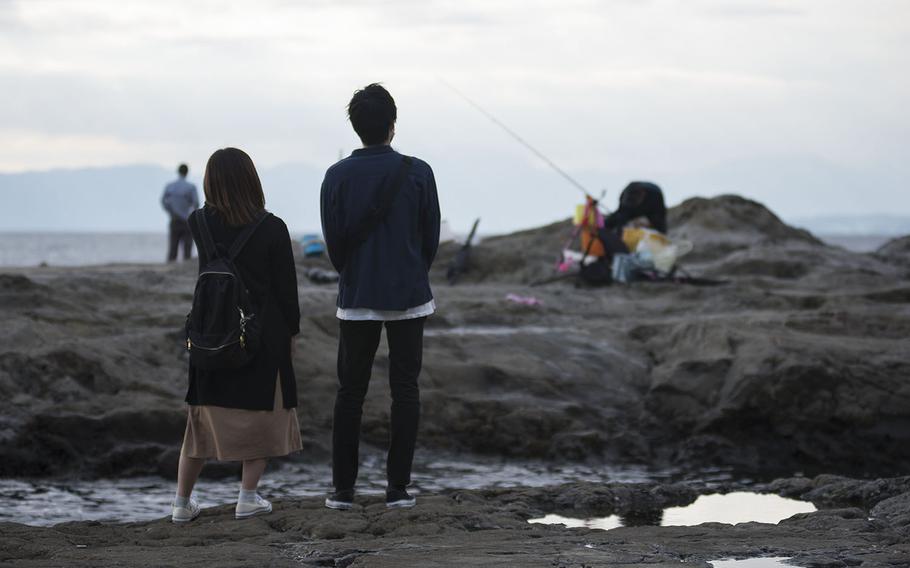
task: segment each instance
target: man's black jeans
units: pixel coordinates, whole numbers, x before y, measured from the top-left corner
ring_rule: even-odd
[[[359,462],[358,452],[363,402],[367,392],[374,358],[380,341],[383,321],[349,321],[341,320],[338,359],[339,388],[336,396],[333,426],[333,483],[336,490],[353,489],[357,478]],[[389,383],[392,397],[389,451],[387,461],[387,476],[389,488],[404,489],[409,483],[417,435],[420,409],[418,381],[422,363],[424,317],[407,320],[385,322],[389,351]]]

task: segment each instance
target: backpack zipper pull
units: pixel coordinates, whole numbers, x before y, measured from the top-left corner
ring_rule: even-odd
[[[191,340],[188,338],[187,337],[186,344],[186,348],[188,351],[191,350],[192,346]]]

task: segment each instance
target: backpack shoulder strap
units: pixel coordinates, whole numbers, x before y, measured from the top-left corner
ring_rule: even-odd
[[[390,177],[382,189],[378,205],[375,205],[352,236],[352,244],[355,248],[363,244],[389,213],[392,205],[408,175],[413,159],[408,156],[403,156],[402,161],[395,175]]]
[[[272,215],[269,211],[263,211],[258,218],[244,229],[233,242],[228,252],[228,257],[231,261],[235,260],[249,240],[265,219]]]
[[[209,259],[213,259],[219,256],[217,248],[215,244],[209,227],[204,208],[200,208],[193,213],[196,217],[201,239],[201,245]]]

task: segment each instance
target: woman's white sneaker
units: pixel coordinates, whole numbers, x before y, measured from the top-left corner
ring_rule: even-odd
[[[195,499],[190,498],[186,505],[181,507],[173,506],[172,511],[172,522],[177,523],[183,523],[192,521],[199,516],[201,509]]]
[[[238,501],[235,511],[235,519],[241,519],[248,518],[253,516],[271,513],[272,511],[272,504],[257,494],[253,502],[245,502]]]

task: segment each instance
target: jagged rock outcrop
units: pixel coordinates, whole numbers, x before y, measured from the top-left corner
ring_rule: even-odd
[[[422,391],[421,451],[445,450],[520,458],[645,464],[686,468],[709,465],[734,466],[754,475],[798,471],[886,475],[910,468],[910,393],[906,339],[910,334],[910,293],[905,269],[877,254],[859,254],[821,244],[810,234],[788,227],[760,205],[739,197],[689,200],[671,211],[672,234],[694,240],[697,253],[685,261],[692,271],[729,280],[728,285],[711,287],[651,283],[578,290],[568,281],[530,288],[525,284],[549,272],[569,230],[567,222],[483,241],[474,251],[472,271],[456,287],[443,284],[448,246],[434,269],[434,286],[440,312],[428,321]],[[0,400],[0,475],[115,475],[153,473],[168,475],[174,470],[183,427],[186,362],[181,329],[193,287],[195,266],[119,266],[19,269],[0,274]],[[328,457],[337,339],[333,286],[309,284],[303,272],[327,261],[299,260],[302,332],[294,353],[305,453],[296,459],[325,461]],[[364,442],[383,447],[388,437],[387,364],[381,350],[364,416]],[[536,296],[543,304],[529,307],[505,300],[508,292]]]

